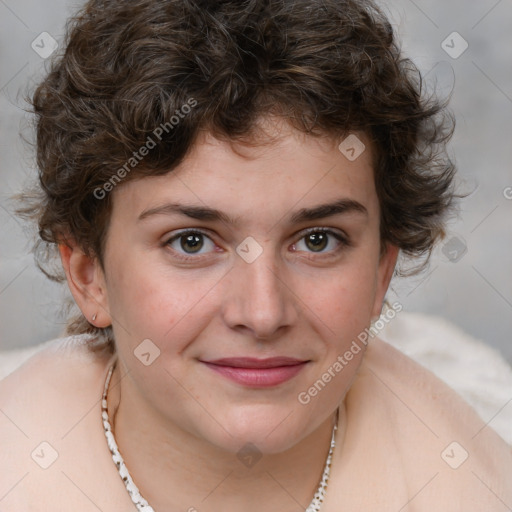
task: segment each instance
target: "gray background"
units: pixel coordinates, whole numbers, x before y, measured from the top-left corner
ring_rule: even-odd
[[[512,327],[512,222],[512,182],[512,4],[510,0],[487,0],[478,2],[430,0],[395,0],[384,4],[403,41],[404,50],[422,70],[430,86],[437,82],[438,91],[447,93],[453,88],[451,107],[457,117],[457,130],[450,149],[459,167],[459,184],[462,191],[472,192],[462,203],[459,217],[451,222],[445,244],[436,249],[429,269],[423,275],[393,281],[389,298],[401,300],[406,310],[439,315],[459,326],[467,332],[497,348],[512,362],[512,344],[509,340]],[[65,20],[81,3],[62,0],[0,0],[0,350],[32,345],[58,335],[63,330],[64,318],[60,310],[65,288],[51,283],[36,269],[29,253],[30,235],[20,221],[13,216],[13,203],[8,198],[18,192],[33,179],[35,171],[32,151],[20,138],[20,132],[31,138],[30,117],[25,112],[24,95],[29,92],[45,69],[45,61],[30,46],[42,32],[48,32],[58,41],[62,40]],[[457,31],[470,46],[459,56],[462,40],[449,35]],[[441,45],[448,36],[447,43],[453,56],[448,55]]]

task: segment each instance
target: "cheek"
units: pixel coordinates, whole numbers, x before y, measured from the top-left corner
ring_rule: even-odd
[[[360,331],[367,327],[370,322],[376,289],[376,266],[368,264],[369,265],[351,265],[325,277],[320,281],[316,281],[316,286],[304,286],[301,296],[308,298],[303,302],[314,314],[333,336],[346,341],[347,337],[359,334]]]
[[[141,265],[127,260],[111,270],[109,282],[109,303],[115,331],[121,336],[131,338],[131,345],[139,343],[142,339],[151,338],[162,350],[167,344],[168,339],[172,339],[173,350],[180,350],[180,339],[185,340],[203,327],[202,322],[207,322],[214,306],[209,299],[208,294],[218,280],[211,277],[192,279],[152,264]],[[119,328],[115,329],[117,323]]]

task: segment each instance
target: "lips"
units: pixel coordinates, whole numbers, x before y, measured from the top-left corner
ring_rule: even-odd
[[[200,361],[215,372],[239,384],[250,387],[258,387],[263,388],[277,386],[289,380],[299,373],[306,365],[310,361],[287,357],[277,357],[262,359],[254,358],[239,357],[235,358],[225,358],[208,361]]]
[[[209,361],[209,363],[221,366],[225,366],[237,368],[251,368],[255,369],[268,368],[273,368],[285,366],[291,366],[307,362],[299,359],[287,357],[276,357],[263,359],[239,357],[240,358],[226,358]]]

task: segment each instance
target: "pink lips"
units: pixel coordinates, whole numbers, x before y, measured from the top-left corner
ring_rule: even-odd
[[[211,361],[202,361],[205,365],[229,379],[243,385],[251,387],[269,387],[276,386],[287,381],[299,373],[304,367],[308,361],[287,357],[276,357],[267,359],[247,358],[224,358]]]

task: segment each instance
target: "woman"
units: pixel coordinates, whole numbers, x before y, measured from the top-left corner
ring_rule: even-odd
[[[0,486],[2,510],[308,511],[367,510],[413,511],[502,510],[512,504],[512,451],[453,391],[415,363],[374,336],[369,324],[379,317],[398,255],[426,257],[443,232],[443,219],[453,204],[453,167],[444,150],[451,131],[441,104],[421,96],[421,83],[412,64],[401,56],[388,21],[370,1],[248,1],[244,3],[140,0],[103,2],[91,1],[70,23],[66,48],[34,95],[41,192],[25,210],[38,220],[43,245],[58,248],[67,284],[81,313],[69,324],[70,337],[58,340],[0,383],[2,471]]]

